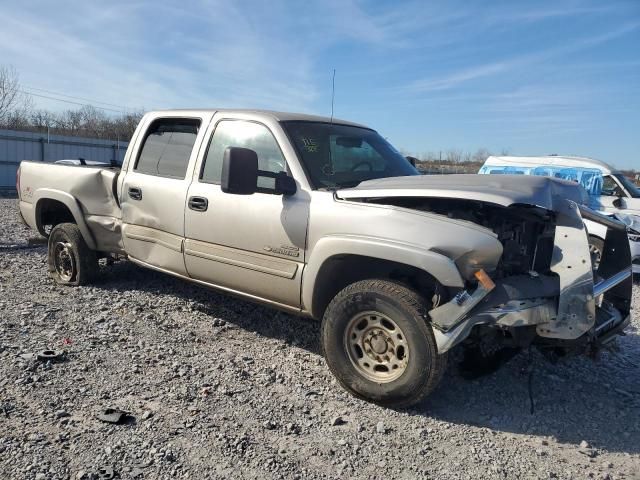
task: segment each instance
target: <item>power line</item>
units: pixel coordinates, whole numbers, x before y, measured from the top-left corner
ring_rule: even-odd
[[[71,104],[82,106],[91,106],[98,109],[120,113],[127,113],[123,110],[118,110],[110,108],[97,106],[92,104],[82,103],[53,97],[39,94],[20,89],[19,91],[25,94],[32,96],[53,100],[66,103]]]
[[[59,96],[78,100],[87,101],[93,104],[100,104],[118,108],[127,109],[127,107],[120,105],[100,101],[93,99],[69,95],[56,92],[45,89],[29,86],[23,86],[28,89],[47,93]]]

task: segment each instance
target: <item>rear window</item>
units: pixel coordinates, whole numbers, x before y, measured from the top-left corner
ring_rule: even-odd
[[[184,179],[191,153],[193,149],[200,124],[200,120],[194,119],[159,119],[153,122],[148,129],[134,170],[140,173],[165,177]]]

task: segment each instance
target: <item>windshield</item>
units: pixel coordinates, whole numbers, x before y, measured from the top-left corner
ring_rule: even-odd
[[[380,178],[415,175],[419,174],[409,161],[375,131],[366,128],[318,122],[290,121],[282,123],[297,150],[314,188],[330,188],[353,187],[363,181]]]
[[[629,178],[619,173],[613,174],[619,182],[620,182],[633,198],[640,198],[640,190]]]

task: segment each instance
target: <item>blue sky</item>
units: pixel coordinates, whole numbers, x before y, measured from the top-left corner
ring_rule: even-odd
[[[640,0],[585,1],[366,1],[348,0],[298,1],[197,0],[177,2],[142,0],[100,2],[82,1],[1,1],[0,64],[11,64],[19,71],[22,84],[31,91],[51,95],[35,88],[136,109],[187,107],[218,107],[266,108],[330,114],[332,72],[336,68],[335,116],[372,125],[400,149],[416,154],[454,149],[473,151],[481,147],[523,155],[556,153],[592,156],[625,167],[640,169]],[[74,108],[69,104],[33,97],[36,106],[54,109]]]

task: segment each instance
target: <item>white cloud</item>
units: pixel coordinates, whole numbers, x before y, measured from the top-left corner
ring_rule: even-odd
[[[623,25],[613,30],[606,32],[584,37],[580,40],[546,50],[526,54],[474,66],[440,76],[417,79],[403,86],[398,90],[413,93],[421,93],[451,89],[460,85],[482,78],[503,74],[517,69],[528,68],[535,74],[535,65],[548,61],[552,59],[584,50],[625,35],[636,30],[640,27],[640,22],[631,22]]]
[[[311,56],[302,46],[265,32],[278,27],[263,28],[241,13],[234,2],[202,3],[197,12],[188,11],[196,4],[186,4],[184,9],[145,1],[128,4],[96,7],[88,2],[66,3],[62,9],[56,4],[42,4],[40,8],[5,7],[0,35],[0,56],[2,62],[14,65],[21,74],[22,84],[135,108],[219,105],[308,109],[316,94],[313,78]],[[261,20],[273,22],[266,14]],[[64,104],[57,104],[58,108],[66,108]]]
[[[3,24],[0,30],[0,62],[16,66],[25,85],[137,109],[206,106],[250,107],[310,111],[326,86],[325,78],[318,78],[319,62],[326,50],[344,42],[354,42],[375,48],[391,49],[406,46],[406,33],[417,27],[413,17],[391,9],[370,13],[357,0],[336,0],[313,2],[288,2],[281,0],[266,2],[236,2],[232,0],[198,0],[181,4],[146,0],[97,4],[78,0],[52,3],[41,1],[27,7],[17,4],[3,5]],[[34,97],[37,105],[58,109],[75,107]]]

